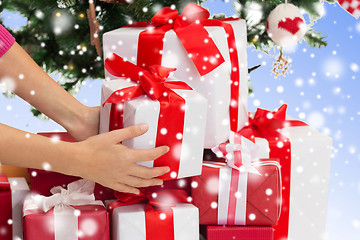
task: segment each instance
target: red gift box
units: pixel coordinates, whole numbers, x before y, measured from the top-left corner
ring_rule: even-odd
[[[11,191],[10,184],[7,179],[6,175],[0,175],[0,214],[1,212],[0,221],[0,239],[12,239],[12,226],[8,222],[9,219],[12,219],[12,204]]]
[[[240,188],[233,189],[232,185],[229,186],[230,190],[226,190],[225,183],[223,183],[224,175],[228,180],[227,182],[232,184],[234,176],[239,185],[244,178],[240,176],[236,177],[238,170],[232,169],[224,163],[204,162],[203,167],[203,172],[201,176],[193,177],[193,182],[196,182],[197,187],[192,189],[192,194],[193,204],[199,208],[200,224],[209,225],[276,225],[278,220],[281,207],[281,185],[279,167],[271,161],[260,161],[260,165],[256,167],[261,175],[248,173],[246,186],[245,193],[238,191]],[[244,205],[238,204],[240,198],[244,198]],[[239,217],[242,213],[243,219],[239,221]],[[231,205],[232,201],[235,205]],[[233,213],[230,209],[234,209]],[[232,221],[228,220],[232,217]],[[219,201],[220,197],[223,200]]]
[[[272,227],[268,226],[213,226],[207,226],[207,240],[273,240],[274,231]]]
[[[50,189],[56,186],[61,186],[65,187],[68,184],[75,181],[80,179],[79,177],[71,176],[49,171],[34,169],[28,169],[30,176],[31,188],[32,192],[38,193],[38,194],[46,196],[51,196]],[[105,187],[96,183],[94,192],[96,200],[105,200],[114,199],[113,190]],[[60,132],[58,133],[37,133],[39,135],[51,138],[55,138],[58,140],[69,142],[76,142],[76,140],[69,134],[65,132]]]
[[[79,180],[68,185],[67,190],[59,186],[51,189],[52,197],[46,197],[39,195],[34,195],[24,201],[23,208],[23,217],[24,239],[29,240],[41,240],[66,239],[99,240],[110,240],[109,223],[109,215],[102,201],[96,200],[93,194],[94,186],[93,182],[85,180]]]

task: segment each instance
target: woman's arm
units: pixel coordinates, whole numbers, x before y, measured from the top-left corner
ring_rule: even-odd
[[[0,24],[0,82],[9,85],[9,89],[61,125],[78,140],[85,140],[77,143],[57,142],[41,136],[28,133],[0,124],[0,164],[50,170],[91,180],[116,190],[124,192],[138,193],[137,187],[144,187],[154,185],[161,185],[163,181],[157,178],[171,170],[167,167],[161,167],[149,168],[136,164],[137,162],[153,160],[168,152],[169,148],[165,146],[147,150],[134,150],[118,144],[124,140],[142,135],[147,131],[147,125],[139,125],[95,136],[98,132],[99,118],[99,109],[86,107],[79,102],[46,74],[14,40],[8,32]]]
[[[155,185],[160,185],[164,182],[160,179],[156,178],[170,171],[169,167],[162,167],[150,168],[138,165],[136,162],[153,160],[168,152],[169,147],[159,147],[154,149],[144,150],[137,150],[131,149],[119,144],[121,141],[141,135],[147,131],[147,125],[137,125],[127,128],[106,133],[91,137],[84,141],[76,143],[71,143],[59,141],[55,141],[49,138],[25,132],[0,124],[0,163],[3,164],[24,167],[49,170],[65,174],[77,176],[100,183],[102,185],[122,192],[139,193],[137,187],[145,187]]]
[[[28,54],[16,43],[0,58],[0,82],[5,80],[8,84],[10,80],[10,85],[14,86],[13,92],[55,121],[65,128],[70,134],[78,140],[83,140],[98,133],[99,117],[99,109],[88,107],[82,104],[67,92],[36,64]]]

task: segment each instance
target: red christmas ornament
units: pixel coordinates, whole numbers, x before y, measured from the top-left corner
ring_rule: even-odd
[[[294,6],[293,4],[289,4],[285,3],[286,4],[281,4],[276,7],[269,15],[267,22],[267,32],[270,38],[278,45],[283,46],[287,46],[295,44],[300,40],[302,40],[307,30],[307,27],[304,19],[298,7]]]

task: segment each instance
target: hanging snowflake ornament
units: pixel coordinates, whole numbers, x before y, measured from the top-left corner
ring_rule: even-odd
[[[275,78],[277,78],[281,76],[286,77],[286,75],[291,67],[291,65],[290,61],[288,57],[284,56],[282,51],[280,48],[279,54],[272,66],[272,74],[273,74]]]
[[[304,19],[298,7],[293,4],[285,3],[277,6],[269,15],[267,21],[267,32],[270,38],[278,45],[283,47],[292,45],[296,44],[300,40],[302,40],[307,30],[307,27]]]

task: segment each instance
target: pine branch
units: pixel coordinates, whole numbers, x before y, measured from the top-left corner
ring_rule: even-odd
[[[311,29],[306,34],[304,38],[307,43],[313,48],[319,47],[317,48],[325,47],[327,46],[327,42],[323,39],[327,38],[323,36],[322,37],[320,33],[316,32],[315,31]]]

